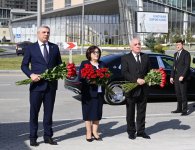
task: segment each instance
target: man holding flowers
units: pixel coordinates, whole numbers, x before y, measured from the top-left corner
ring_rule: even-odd
[[[55,99],[57,87],[57,80],[53,80],[51,81],[41,78],[41,74],[43,74],[47,69],[51,69],[61,64],[62,63],[61,58],[61,57],[58,46],[48,41],[49,40],[50,32],[50,28],[47,26],[41,26],[40,28],[39,26],[37,33],[38,41],[28,47],[27,48],[25,52],[21,67],[22,71],[30,78],[31,78],[32,82],[30,85],[30,145],[33,146],[38,146],[37,140],[38,136],[37,137],[38,123],[38,116],[41,105],[43,102],[44,110],[43,122],[44,132],[44,142],[52,145],[56,145],[57,144],[52,138],[53,134],[52,125],[52,118]],[[30,64],[31,66],[28,65]]]
[[[145,84],[145,82],[144,78],[150,70],[150,68],[149,57],[145,54],[141,52],[141,44],[139,39],[137,38],[132,39],[132,40],[130,45],[131,49],[130,53],[123,56],[121,60],[121,68],[122,74],[125,80],[133,83],[137,83],[139,85],[138,86],[129,92],[125,94],[126,100],[126,111],[127,131],[129,139],[133,139],[132,140],[136,138],[136,131],[137,133],[137,137],[142,137],[150,140],[150,136],[145,133],[145,118],[146,114],[147,94],[147,84]],[[137,109],[136,125],[135,123],[135,106]]]

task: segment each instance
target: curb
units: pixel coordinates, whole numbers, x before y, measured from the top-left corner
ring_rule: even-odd
[[[12,73],[16,74],[15,73],[19,74],[23,74],[24,73],[20,70],[0,70],[0,74],[8,73],[9,74],[14,74]]]

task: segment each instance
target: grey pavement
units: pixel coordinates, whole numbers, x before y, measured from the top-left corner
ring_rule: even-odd
[[[58,142],[58,146],[53,146],[43,143],[43,130],[42,123],[43,109],[41,109],[39,117],[40,123],[39,121],[38,142],[40,143],[39,147],[34,148],[29,145],[29,125],[28,121],[29,117],[28,86],[16,86],[14,82],[25,78],[24,74],[6,73],[0,73],[0,149],[3,150],[58,150],[76,150],[97,149],[106,150],[110,149],[115,150],[165,150],[195,150],[195,141],[194,143],[195,135],[195,113],[194,102],[189,102],[189,116],[180,116],[180,114],[170,114],[171,110],[174,110],[176,106],[176,102],[156,103],[148,103],[147,109],[146,126],[146,131],[151,137],[150,141],[139,137],[134,140],[129,140],[126,131],[126,124],[125,115],[126,111],[124,105],[120,106],[116,106],[104,105],[103,118],[100,123],[100,131],[103,141],[94,141],[90,143],[85,140],[85,128],[83,120],[82,122],[81,106],[80,101],[76,100],[77,96],[74,93],[64,89],[62,80],[59,81],[59,87],[57,94],[53,118],[54,122],[53,126],[54,132],[53,138]]]

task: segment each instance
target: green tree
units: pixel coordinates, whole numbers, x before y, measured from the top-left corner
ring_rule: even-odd
[[[154,36],[152,35],[154,34],[149,34],[151,35],[147,35],[149,36],[145,38],[145,42],[144,43],[146,46],[147,47],[151,50],[154,51],[154,47],[156,44],[157,43]]]
[[[175,32],[172,36],[171,38],[172,40],[171,39],[172,43],[177,43],[175,42],[179,40],[184,38],[182,36],[179,31],[179,30],[175,30]]]
[[[187,43],[189,43],[193,42],[194,39],[193,39],[191,30],[189,29],[187,29],[185,33],[185,39]]]

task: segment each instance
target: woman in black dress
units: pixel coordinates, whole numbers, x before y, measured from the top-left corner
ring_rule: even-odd
[[[92,137],[93,135],[94,139],[99,141],[102,140],[99,135],[98,133],[99,121],[101,120],[102,116],[103,100],[104,92],[104,88],[101,86],[97,85],[94,83],[90,83],[85,79],[81,77],[81,69],[85,67],[83,66],[86,64],[90,64],[93,66],[94,70],[100,68],[105,67],[104,63],[99,60],[101,56],[101,50],[96,46],[91,46],[87,49],[86,54],[86,56],[87,60],[83,61],[82,62],[80,66],[79,72],[79,76],[80,80],[82,83],[81,97],[82,103],[82,108],[83,120],[85,121],[86,131],[86,139],[88,142],[92,142],[93,141]]]

